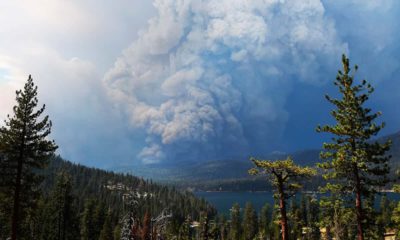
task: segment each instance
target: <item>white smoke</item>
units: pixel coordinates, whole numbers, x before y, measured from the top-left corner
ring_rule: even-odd
[[[117,107],[127,115],[134,127],[145,129],[147,134],[146,145],[138,155],[144,162],[150,163],[179,158],[192,159],[229,157],[240,154],[244,155],[273,143],[283,131],[288,114],[285,110],[285,102],[294,80],[314,84],[328,80],[317,73],[335,66],[340,54],[347,51],[347,45],[338,38],[333,20],[326,16],[323,4],[317,0],[155,0],[154,5],[158,12],[157,16],[149,21],[147,30],[141,32],[139,37],[122,55],[104,77],[104,84],[109,95]]]

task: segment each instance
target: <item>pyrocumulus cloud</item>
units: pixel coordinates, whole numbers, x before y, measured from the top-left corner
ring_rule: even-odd
[[[274,141],[283,131],[288,115],[285,109],[285,103],[293,82],[298,81],[310,84],[320,84],[327,79],[317,74],[328,69],[334,69],[341,53],[347,52],[347,44],[338,37],[334,21],[326,16],[323,4],[318,0],[251,0],[155,0],[154,5],[158,12],[157,16],[150,20],[147,28],[141,32],[139,37],[123,53],[104,77],[104,85],[115,106],[125,114],[133,127],[145,130],[147,136],[145,140],[146,145],[138,155],[143,162],[151,163],[176,159],[188,160],[219,158],[248,154]]]

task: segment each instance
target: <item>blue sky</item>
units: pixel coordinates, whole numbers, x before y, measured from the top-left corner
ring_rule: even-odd
[[[349,54],[352,63],[360,65],[359,78],[366,78],[375,86],[376,90],[369,103],[372,108],[383,112],[382,119],[388,124],[383,134],[399,131],[400,116],[397,112],[399,99],[400,49],[399,43],[400,3],[395,0],[341,0],[337,1],[303,0],[284,1],[278,0],[163,0],[79,1],[4,1],[0,3],[0,119],[4,119],[14,103],[14,91],[22,86],[28,75],[32,75],[39,88],[40,101],[45,104],[54,126],[52,136],[60,146],[59,153],[67,159],[92,166],[106,167],[137,162],[147,163],[234,158],[244,158],[254,154],[259,156],[274,151],[289,152],[302,149],[319,147],[328,136],[314,132],[316,125],[331,122],[329,112],[332,108],[324,99],[324,93],[336,94],[332,82],[340,65],[341,53]]]

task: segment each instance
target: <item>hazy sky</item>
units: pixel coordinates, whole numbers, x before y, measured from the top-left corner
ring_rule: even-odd
[[[383,133],[391,133],[400,130],[398,107],[400,99],[400,2],[396,0],[342,0],[338,1],[302,0],[132,0],[105,1],[83,0],[39,0],[33,1],[0,1],[0,120],[11,112],[16,92],[31,73],[39,89],[39,100],[47,106],[46,112],[53,121],[53,137],[60,147],[59,152],[64,158],[92,166],[105,167],[136,162],[171,162],[175,160],[204,160],[258,156],[274,151],[290,151],[319,147],[328,136],[315,133],[315,125],[331,122],[329,112],[332,107],[324,99],[324,93],[336,94],[332,84],[343,53],[349,54],[352,63],[360,66],[357,78],[366,78],[377,88],[369,103],[374,110],[382,110],[387,126]]]

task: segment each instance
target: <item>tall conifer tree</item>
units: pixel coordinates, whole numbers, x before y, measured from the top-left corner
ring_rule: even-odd
[[[113,232],[111,220],[111,214],[112,213],[108,212],[105,219],[102,229],[100,233],[99,240],[113,240]],[[144,240],[148,240],[150,238],[141,238]]]
[[[329,191],[332,189],[339,190],[340,193],[352,193],[355,199],[354,203],[357,223],[357,234],[359,240],[363,240],[365,236],[365,229],[367,221],[363,207],[363,197],[368,197],[376,191],[378,187],[382,187],[388,182],[387,175],[389,172],[388,162],[390,158],[386,153],[390,147],[390,142],[381,143],[370,141],[371,137],[376,136],[384,126],[384,123],[378,125],[374,122],[381,114],[380,112],[372,113],[370,108],[365,107],[365,104],[374,89],[365,79],[360,82],[355,81],[353,73],[357,70],[357,66],[353,67],[355,71],[351,72],[349,60],[344,54],[342,58],[343,71],[339,70],[336,80],[334,83],[338,88],[340,95],[339,99],[331,98],[328,94],[325,98],[337,108],[330,113],[336,122],[335,125],[318,126],[317,131],[330,133],[334,135],[332,143],[324,143],[324,147],[325,151],[321,153],[321,159],[326,160],[324,163],[319,164],[319,167],[325,170],[324,178],[332,181],[324,188]]]
[[[395,230],[396,234],[396,237],[399,238],[400,238],[400,202],[396,205],[398,206],[394,209],[393,214],[391,219],[393,222],[395,226],[396,232]]]
[[[294,193],[302,187],[299,181],[310,178],[316,174],[315,170],[309,167],[303,167],[296,165],[290,157],[286,158],[288,159],[272,161],[268,160],[259,160],[252,158],[251,161],[255,164],[255,168],[249,170],[249,174],[254,175],[265,175],[276,190],[275,196],[277,197],[279,201],[280,221],[282,240],[289,240],[289,235],[286,202]]]
[[[52,124],[48,116],[41,117],[45,109],[45,105],[37,110],[38,101],[37,96],[37,86],[34,85],[33,80],[30,75],[22,90],[16,91],[16,98],[17,104],[13,109],[14,115],[5,120],[5,126],[0,128],[0,138],[2,154],[4,158],[0,163],[1,173],[4,179],[1,181],[9,186],[9,191],[12,196],[11,233],[11,239],[14,240],[23,232],[20,226],[24,217],[24,211],[33,205],[39,192],[38,186],[42,180],[36,170],[45,168],[48,162],[49,157],[53,154],[57,147],[55,143],[47,138],[51,131]]]
[[[262,207],[259,219],[259,237],[262,239],[264,239],[268,237],[272,238],[272,234],[271,223],[273,222],[272,217],[272,210],[271,206],[267,203]]]
[[[253,240],[256,235],[258,228],[258,219],[257,214],[253,206],[250,202],[247,202],[244,210],[243,221],[243,231],[244,239],[247,240]]]
[[[74,198],[72,194],[72,184],[70,175],[64,172],[60,172],[55,179],[55,184],[47,200],[47,204],[41,207],[42,213],[41,218],[38,223],[41,227],[41,235],[40,239],[54,239],[59,240],[72,239],[76,239],[79,234],[78,227],[78,211],[75,207]]]
[[[200,218],[200,239],[203,240],[208,240],[209,238],[209,222],[208,213],[206,212],[202,212]]]
[[[242,230],[241,225],[241,219],[240,206],[238,203],[234,203],[234,204],[230,210],[230,218],[231,222],[230,227],[230,235],[229,239],[234,240],[239,240],[241,237]]]

